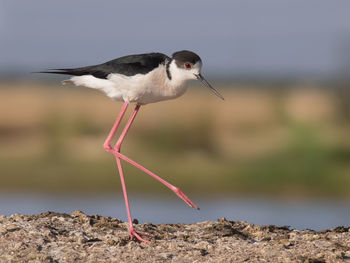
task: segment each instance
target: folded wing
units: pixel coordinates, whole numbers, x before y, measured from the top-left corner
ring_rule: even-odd
[[[161,64],[165,64],[167,60],[171,60],[169,57],[161,53],[150,53],[146,54],[131,55],[126,56],[112,60],[102,64],[84,67],[76,68],[54,69],[51,70],[38,72],[39,73],[46,73],[61,74],[78,76],[87,75],[92,75],[97,78],[107,79],[108,75],[113,73],[122,74],[126,76],[132,76],[138,74],[146,74],[151,71],[157,67]]]

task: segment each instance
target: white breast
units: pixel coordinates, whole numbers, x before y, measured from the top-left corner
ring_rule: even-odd
[[[139,104],[147,104],[176,98],[184,94],[187,89],[187,81],[179,81],[169,80],[166,73],[166,66],[161,65],[147,74],[137,74],[130,77],[119,74],[110,74],[107,79],[100,79],[93,76],[92,75],[78,76],[73,77],[68,81],[73,83],[77,86],[82,86],[102,90],[108,96],[114,100],[119,101],[135,102]]]

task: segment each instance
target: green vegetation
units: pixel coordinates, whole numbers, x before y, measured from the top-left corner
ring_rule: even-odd
[[[293,198],[322,197],[350,198],[350,158],[349,123],[338,116],[337,101],[332,93],[310,88],[276,93],[272,91],[253,89],[245,90],[243,86],[233,90],[220,88],[227,99],[223,104],[205,91],[193,90],[177,101],[161,103],[143,107],[122,148],[125,154],[183,190],[199,194],[274,195]],[[51,192],[78,192],[101,193],[120,191],[119,178],[114,158],[103,150],[102,144],[118,112],[120,105],[97,93],[88,90],[50,87],[25,87],[0,88],[0,189]],[[137,191],[167,193],[166,189],[148,175],[125,163],[126,179],[129,191]],[[21,102],[21,109],[15,107]]]

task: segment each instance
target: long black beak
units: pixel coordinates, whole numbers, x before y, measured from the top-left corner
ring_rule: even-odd
[[[199,80],[207,87],[217,96],[221,99],[224,100],[224,98],[217,90],[213,88],[201,74],[195,74],[195,75],[197,78]]]

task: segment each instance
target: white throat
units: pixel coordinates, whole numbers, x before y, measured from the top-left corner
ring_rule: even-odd
[[[195,64],[190,64],[193,66],[190,68],[179,67],[173,59],[170,64],[168,69],[171,76],[171,82],[176,83],[179,85],[181,85],[186,82],[190,80],[194,80],[197,79],[196,75],[200,74],[201,69],[202,65],[201,61],[199,61]]]
[[[170,85],[175,86],[181,86],[186,85],[189,79],[188,78],[184,71],[186,70],[179,68],[178,68],[174,60],[172,60],[169,66],[170,81]]]

